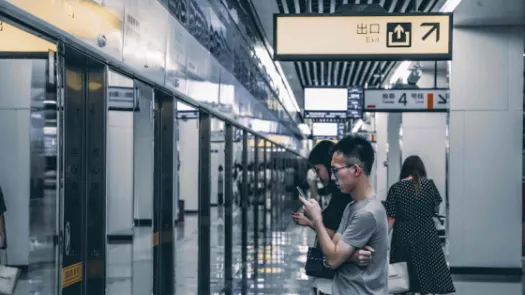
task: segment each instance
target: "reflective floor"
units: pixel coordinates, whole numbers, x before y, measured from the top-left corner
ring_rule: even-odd
[[[255,251],[253,234],[248,235],[249,247],[248,251],[247,280],[242,281],[241,254],[241,218],[240,211],[237,207],[234,211],[233,249],[234,271],[235,278],[233,285],[234,294],[242,294],[244,282],[247,294],[311,294],[309,278],[305,274],[303,269],[306,258],[307,247],[313,243],[313,230],[296,226],[289,220],[289,214],[283,213],[283,219],[274,221],[274,229],[271,230],[270,216],[267,215],[266,247],[264,234],[262,230],[262,212],[260,212],[260,229],[257,254]],[[151,235],[151,229],[136,227],[135,252],[131,244],[108,245],[108,282],[107,295],[151,295],[149,276],[135,275],[151,273]],[[197,294],[197,246],[198,232],[197,215],[186,215],[186,221],[177,227],[176,271],[175,275],[176,293],[186,295]],[[485,276],[453,276],[458,295],[488,295],[499,294],[504,295],[525,294],[521,278]],[[222,208],[213,207],[212,212],[213,225],[211,234],[212,240],[212,261],[211,278],[213,294],[223,294],[224,286],[224,265],[223,261],[224,245],[224,223]],[[52,283],[45,279],[28,281],[26,276],[22,276],[18,284],[15,295],[33,294],[44,295],[50,294],[54,287]],[[49,258],[50,244],[34,240],[31,244],[31,257],[38,261],[35,257],[42,255]],[[43,273],[53,272],[54,265],[44,261],[31,268]],[[250,233],[253,233],[253,209],[249,208],[249,219]],[[131,279],[134,272],[135,282]],[[131,256],[132,251],[135,255]]]

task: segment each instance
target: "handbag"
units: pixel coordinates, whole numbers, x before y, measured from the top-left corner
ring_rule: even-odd
[[[4,216],[3,240],[4,239],[2,248],[0,249],[5,250],[6,257],[5,262],[6,265],[0,265],[0,294],[5,294],[10,295],[14,294],[14,292],[20,274],[20,270],[19,268],[7,266],[8,262],[7,247],[7,236],[5,226],[6,222]]]
[[[393,294],[404,293],[410,291],[410,285],[407,262],[400,262],[396,263],[388,264],[388,290],[389,294]],[[390,261],[390,248],[389,250],[389,254],[386,261]],[[390,245],[391,243],[391,234],[390,236]]]
[[[389,264],[388,269],[388,290],[389,294],[395,294],[408,292],[410,287],[409,282],[408,268],[406,262],[400,262],[398,263]]]
[[[17,283],[20,272],[19,268],[4,266],[5,265],[0,265],[0,294],[4,294],[11,295],[13,294]]]
[[[324,255],[320,249],[318,241],[316,236],[315,247],[309,247],[307,255],[307,259],[305,267],[305,271],[308,276],[327,279],[333,279],[335,275],[335,271],[329,267],[326,263]]]

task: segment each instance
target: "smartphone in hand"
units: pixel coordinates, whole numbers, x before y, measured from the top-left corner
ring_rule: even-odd
[[[298,185],[296,188],[298,191],[300,196],[305,199],[308,199],[307,195],[304,192]],[[303,207],[303,203],[301,200],[300,207],[295,211],[298,212],[302,212],[304,211]]]
[[[298,186],[296,188],[298,191],[300,195],[301,196],[305,199],[308,199],[307,195],[306,195],[302,189]]]

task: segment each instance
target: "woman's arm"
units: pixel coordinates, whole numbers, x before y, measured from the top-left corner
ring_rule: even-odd
[[[393,226],[395,222],[395,218],[393,217],[389,217],[391,216],[387,217],[388,223],[388,229],[389,231],[392,230]]]
[[[0,248],[3,248],[5,244],[6,237],[6,233],[4,231],[5,228],[4,223],[4,214],[0,215]]]
[[[396,192],[396,184],[394,184],[390,189],[388,193],[387,198],[384,204],[386,209],[388,224],[388,231],[392,230],[395,220],[397,208],[397,200],[398,196]]]

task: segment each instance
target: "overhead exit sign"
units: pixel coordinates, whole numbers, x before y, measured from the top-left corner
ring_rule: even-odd
[[[318,60],[452,60],[452,13],[406,13],[406,14],[350,15],[335,15],[331,14],[319,15],[284,15],[278,14],[274,15],[274,59],[286,61]]]

